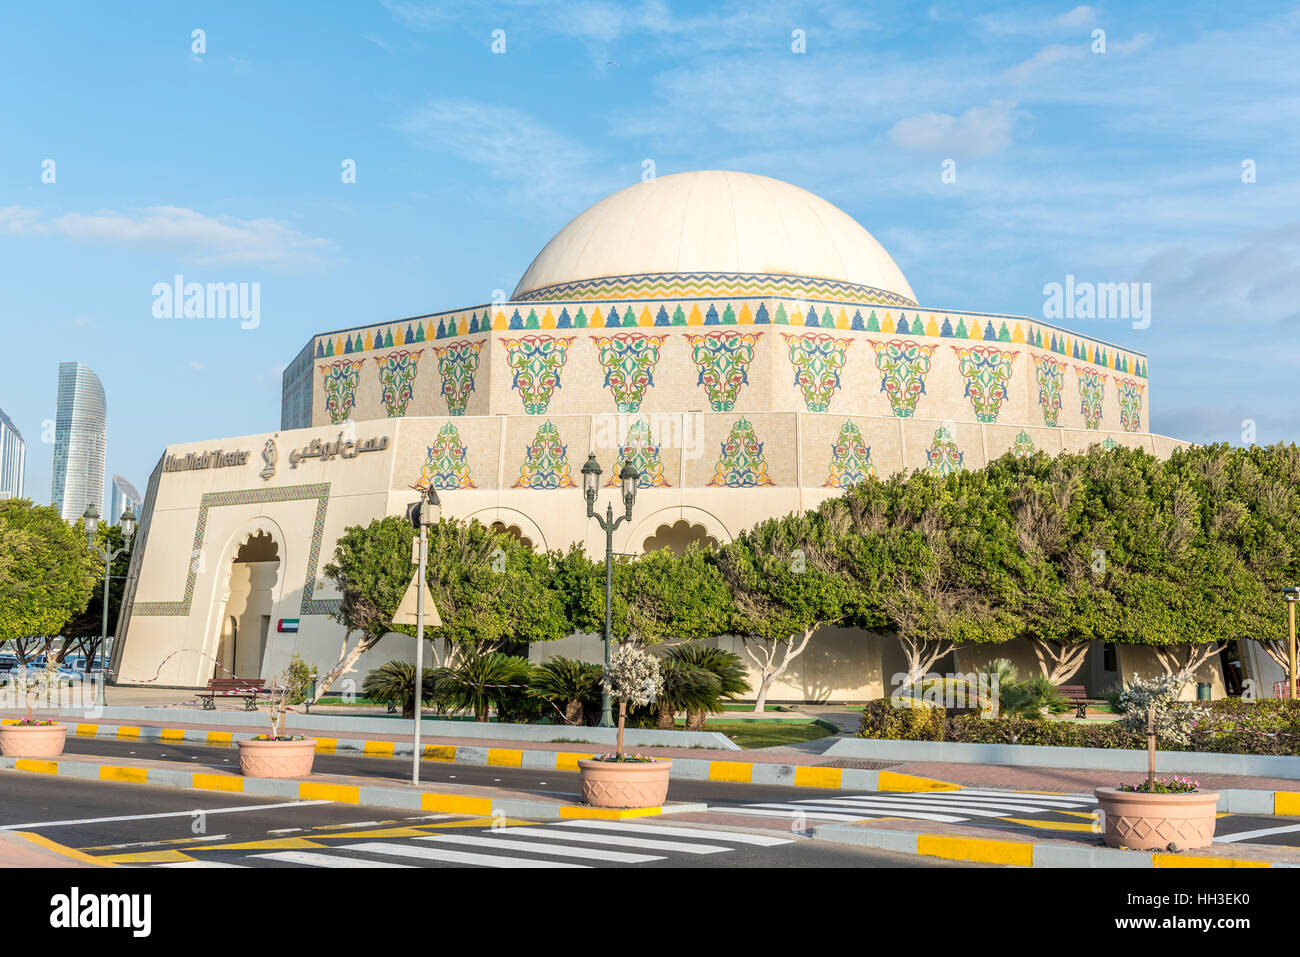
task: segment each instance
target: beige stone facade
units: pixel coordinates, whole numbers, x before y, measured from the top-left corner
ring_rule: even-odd
[[[275,675],[295,651],[324,670],[338,659],[345,635],[328,616],[338,600],[321,572],[345,528],[404,511],[416,483],[436,486],[448,515],[504,526],[541,550],[583,543],[593,558],[603,555],[604,534],[586,518],[579,471],[590,451],[611,478],[626,458],[643,473],[633,520],[616,531],[614,548],[626,554],[708,540],[723,542],[762,519],[810,508],[865,477],[919,469],[974,469],[1005,453],[1080,451],[1095,443],[1130,445],[1163,456],[1182,443],[1150,433],[1146,356],[1032,318],[921,308],[894,263],[866,231],[827,212],[795,231],[811,195],[760,177],[730,182],[726,197],[709,192],[719,173],[695,175],[676,214],[656,206],[677,193],[625,190],[579,217],[544,249],[509,301],[315,335],[285,372],[281,431],[169,447],[151,481],[114,663],[123,680],[196,687],[215,674]],[[880,695],[900,656],[889,639],[828,628],[774,694],[777,699],[856,700]],[[651,207],[665,241],[683,244],[674,255],[643,255],[680,268],[611,275],[574,250],[617,247],[626,216]],[[761,250],[719,233],[716,258],[689,236],[700,202],[769,238]],[[392,636],[359,665],[354,680],[382,661],[410,656],[410,640]],[[597,642],[576,637],[534,654],[571,653],[598,658]],[[772,262],[771,230],[782,231],[790,263]],[[639,231],[627,249],[646,245]]]

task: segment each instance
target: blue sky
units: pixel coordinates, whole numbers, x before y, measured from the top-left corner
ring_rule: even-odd
[[[281,370],[315,332],[483,302],[512,286],[551,235],[590,203],[639,179],[646,158],[663,174],[697,168],[741,169],[791,181],[844,208],[886,245],[926,306],[1041,316],[1047,282],[1151,282],[1152,320],[1145,330],[1119,320],[1074,320],[1069,326],[1150,355],[1152,430],[1190,440],[1242,442],[1247,419],[1261,442],[1295,439],[1300,309],[1300,6],[1263,3],[992,4],[598,2],[356,2],[341,4],[294,2],[5,4],[0,28],[0,329],[8,346],[0,402],[28,439],[27,495],[48,503],[53,448],[41,423],[53,418],[58,362],[77,359],[97,370],[109,394],[109,470],[143,486],[165,444],[278,429]],[[152,287],[178,273],[193,281],[261,283],[261,325],[246,330],[235,320],[154,318]],[[341,182],[345,159],[356,161],[356,183]],[[792,31],[805,31],[806,53],[792,52]],[[493,31],[505,30],[505,54],[492,53]],[[193,30],[205,31],[206,52],[193,53]],[[955,162],[956,182],[941,181],[943,161]],[[54,159],[55,182],[41,182],[44,160]],[[1106,53],[1093,53],[1094,30],[1104,30]],[[1257,181],[1243,183],[1244,161],[1253,160]]]

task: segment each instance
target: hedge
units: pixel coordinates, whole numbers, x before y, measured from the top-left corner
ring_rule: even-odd
[[[1099,748],[1146,749],[1147,742],[1145,733],[1125,731],[1118,722],[1092,723],[1038,720],[1016,717],[985,718],[975,715],[951,716],[934,706],[897,707],[890,698],[869,702],[863,709],[858,736],[863,738]],[[1272,755],[1300,755],[1300,702],[1267,699],[1254,701],[1229,699],[1192,705],[1196,725],[1189,748],[1158,739],[1157,749]]]

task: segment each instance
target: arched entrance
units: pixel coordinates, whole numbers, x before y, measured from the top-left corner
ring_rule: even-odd
[[[719,544],[716,538],[702,525],[692,523],[685,519],[681,519],[673,523],[659,525],[654,534],[646,538],[642,544],[642,551],[646,553],[666,549],[679,556],[683,554],[690,545],[697,545],[701,547],[715,547]]]
[[[218,666],[214,670],[214,677],[260,677],[270,626],[274,586],[278,577],[280,561],[277,544],[268,533],[260,531],[251,536],[238,548],[232,561],[229,575],[228,594],[218,647]]]

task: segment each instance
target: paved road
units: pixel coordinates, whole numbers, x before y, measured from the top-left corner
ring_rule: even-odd
[[[909,856],[831,845],[796,835],[757,828],[712,827],[661,819],[620,822],[588,821],[544,823],[419,814],[325,802],[292,802],[233,795],[0,771],[0,828],[35,832],[61,844],[127,865],[176,869],[248,867],[598,867],[621,866],[806,868],[964,866]]]

